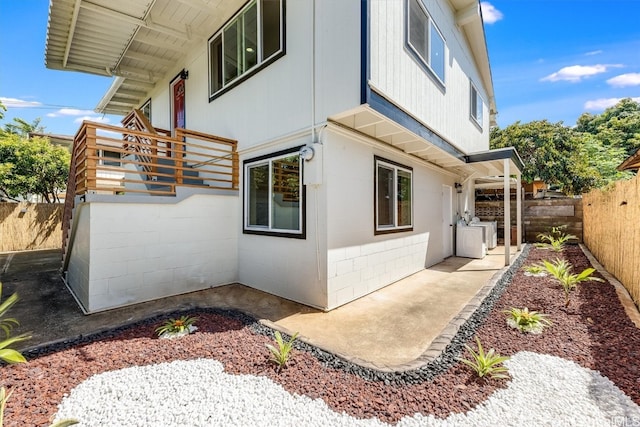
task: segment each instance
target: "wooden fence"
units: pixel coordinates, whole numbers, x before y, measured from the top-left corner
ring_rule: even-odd
[[[595,190],[583,196],[584,212],[584,243],[603,266],[623,284],[630,294],[636,305],[640,308],[640,177],[636,176],[632,180],[616,182],[615,186],[607,190]]]
[[[557,199],[542,199],[524,200],[522,205],[523,215],[523,238],[525,242],[536,242],[538,233],[549,232],[552,226],[567,225],[565,232],[575,235],[581,243],[583,239],[583,204],[581,198],[559,198]],[[504,211],[504,201],[476,201],[475,206],[476,216],[485,221],[498,221],[499,233],[502,234]],[[516,226],[516,200],[511,200],[511,225]]]
[[[32,203],[0,203],[0,252],[42,249],[53,249],[61,247],[61,222],[64,205],[60,204]]]

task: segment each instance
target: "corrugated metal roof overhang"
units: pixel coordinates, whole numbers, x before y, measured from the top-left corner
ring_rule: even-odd
[[[244,0],[50,0],[45,53],[45,66],[51,69],[77,71],[106,76],[118,76],[108,93],[99,106],[99,112],[123,114],[141,105],[147,92],[177,64],[182,63],[185,55],[195,43],[203,42],[244,4]]]

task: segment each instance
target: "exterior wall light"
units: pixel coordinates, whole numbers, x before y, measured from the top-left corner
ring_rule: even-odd
[[[309,146],[305,146],[300,149],[300,150],[299,154],[302,159],[306,161],[310,161],[314,156],[314,149]]]

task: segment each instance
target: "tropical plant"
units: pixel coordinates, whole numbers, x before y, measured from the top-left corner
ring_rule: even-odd
[[[275,331],[275,336],[276,346],[270,344],[266,344],[266,346],[269,350],[271,355],[270,361],[276,364],[278,372],[286,365],[290,357],[294,342],[298,336],[298,332],[295,333],[288,341],[284,341],[283,337],[279,331]]]
[[[525,275],[532,276],[543,277],[547,274],[545,269],[544,266],[543,266],[535,264],[523,267],[524,272],[525,270]]]
[[[14,337],[9,336],[13,327],[20,324],[15,318],[4,318],[6,313],[18,300],[18,294],[14,293],[0,304],[0,328],[5,334],[5,339],[0,342],[0,359],[10,364],[22,363],[26,363],[26,358],[17,350],[6,348],[18,342],[27,340],[31,338],[28,334],[24,333]],[[9,391],[4,387],[0,387],[0,427],[2,427],[4,422],[4,412],[7,403],[13,391]],[[53,424],[49,427],[66,427],[71,425],[78,424],[78,421],[71,419],[66,419]],[[2,284],[0,281],[0,301],[2,294]]]
[[[535,311],[529,311],[527,307],[521,309],[513,307],[504,311],[508,316],[506,320],[507,324],[511,327],[517,329],[522,332],[526,332],[536,334],[541,334],[544,328],[551,325],[551,323],[548,319],[548,315]]]
[[[580,282],[591,281],[603,282],[603,279],[591,275],[595,272],[595,269],[590,267],[577,274],[572,273],[572,266],[564,260],[557,258],[554,263],[544,260],[543,262],[547,271],[552,275],[554,279],[560,283],[563,289],[565,297],[565,307],[568,307],[570,303],[570,292],[577,287]]]
[[[577,236],[563,232],[568,226],[564,225],[552,227],[550,232],[546,233],[539,233],[537,236],[540,241],[542,246],[550,248],[557,252],[561,252],[564,248],[567,243],[571,240],[577,239]]]
[[[16,343],[27,340],[31,338],[28,334],[24,333],[13,337],[10,336],[13,326],[19,325],[19,322],[13,318],[6,318],[4,317],[6,313],[18,300],[18,294],[14,293],[0,304],[0,329],[5,333],[5,339],[0,342],[0,358],[7,363],[23,363],[27,361],[21,353],[8,347]],[[0,281],[0,301],[2,297],[2,284]]]
[[[159,336],[179,334],[188,334],[194,330],[194,324],[198,319],[195,317],[191,317],[184,315],[178,318],[171,318],[166,321],[160,326],[155,329],[155,331]]]
[[[466,350],[471,354],[471,359],[458,358],[458,360],[473,369],[480,379],[486,376],[493,378],[507,378],[508,368],[507,368],[501,364],[509,359],[509,357],[498,354],[493,348],[485,353],[480,341],[476,336],[476,339],[478,350],[476,351],[466,344],[465,345]]]

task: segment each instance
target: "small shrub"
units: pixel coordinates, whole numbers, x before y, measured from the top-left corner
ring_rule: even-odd
[[[564,249],[566,244],[571,240],[577,239],[577,236],[570,234],[565,233],[564,230],[568,226],[564,225],[552,227],[550,233],[539,233],[537,236],[541,243],[536,244],[537,247],[544,247],[549,248],[556,252],[560,252]]]
[[[276,346],[269,344],[266,345],[270,352],[271,356],[270,361],[276,364],[278,372],[286,365],[290,357],[294,342],[298,336],[298,332],[295,333],[288,341],[284,341],[280,332],[276,330],[275,334]]]
[[[513,307],[509,310],[504,311],[508,316],[506,321],[509,326],[522,332],[536,334],[542,333],[544,327],[550,326],[551,322],[547,319],[548,315],[534,311],[529,311],[527,307],[521,309]]]
[[[543,262],[547,271],[552,275],[554,279],[560,283],[563,289],[565,297],[565,307],[568,307],[570,303],[570,292],[577,287],[580,282],[591,281],[604,282],[601,278],[591,276],[595,272],[595,268],[588,268],[577,274],[572,274],[572,266],[565,261],[557,258],[554,263],[544,260]]]
[[[197,321],[197,317],[190,317],[186,315],[176,319],[172,317],[159,327],[154,330],[161,337],[168,336],[172,336],[185,335],[190,333],[197,329],[193,324]]]
[[[543,259],[542,264],[546,272],[552,276],[557,280],[571,272],[571,266],[565,259],[557,258],[552,262]]]
[[[544,266],[533,264],[535,265],[531,265],[523,267],[524,272],[525,270],[525,275],[529,276],[542,277],[546,276],[547,274],[545,269]]]
[[[485,354],[480,341],[476,336],[476,340],[478,348],[477,352],[475,351],[469,346],[465,344],[466,350],[471,354],[472,358],[470,359],[458,358],[459,361],[472,368],[479,378],[483,378],[487,376],[491,378],[507,378],[508,369],[500,364],[510,359],[509,357],[500,355],[492,348]]]

